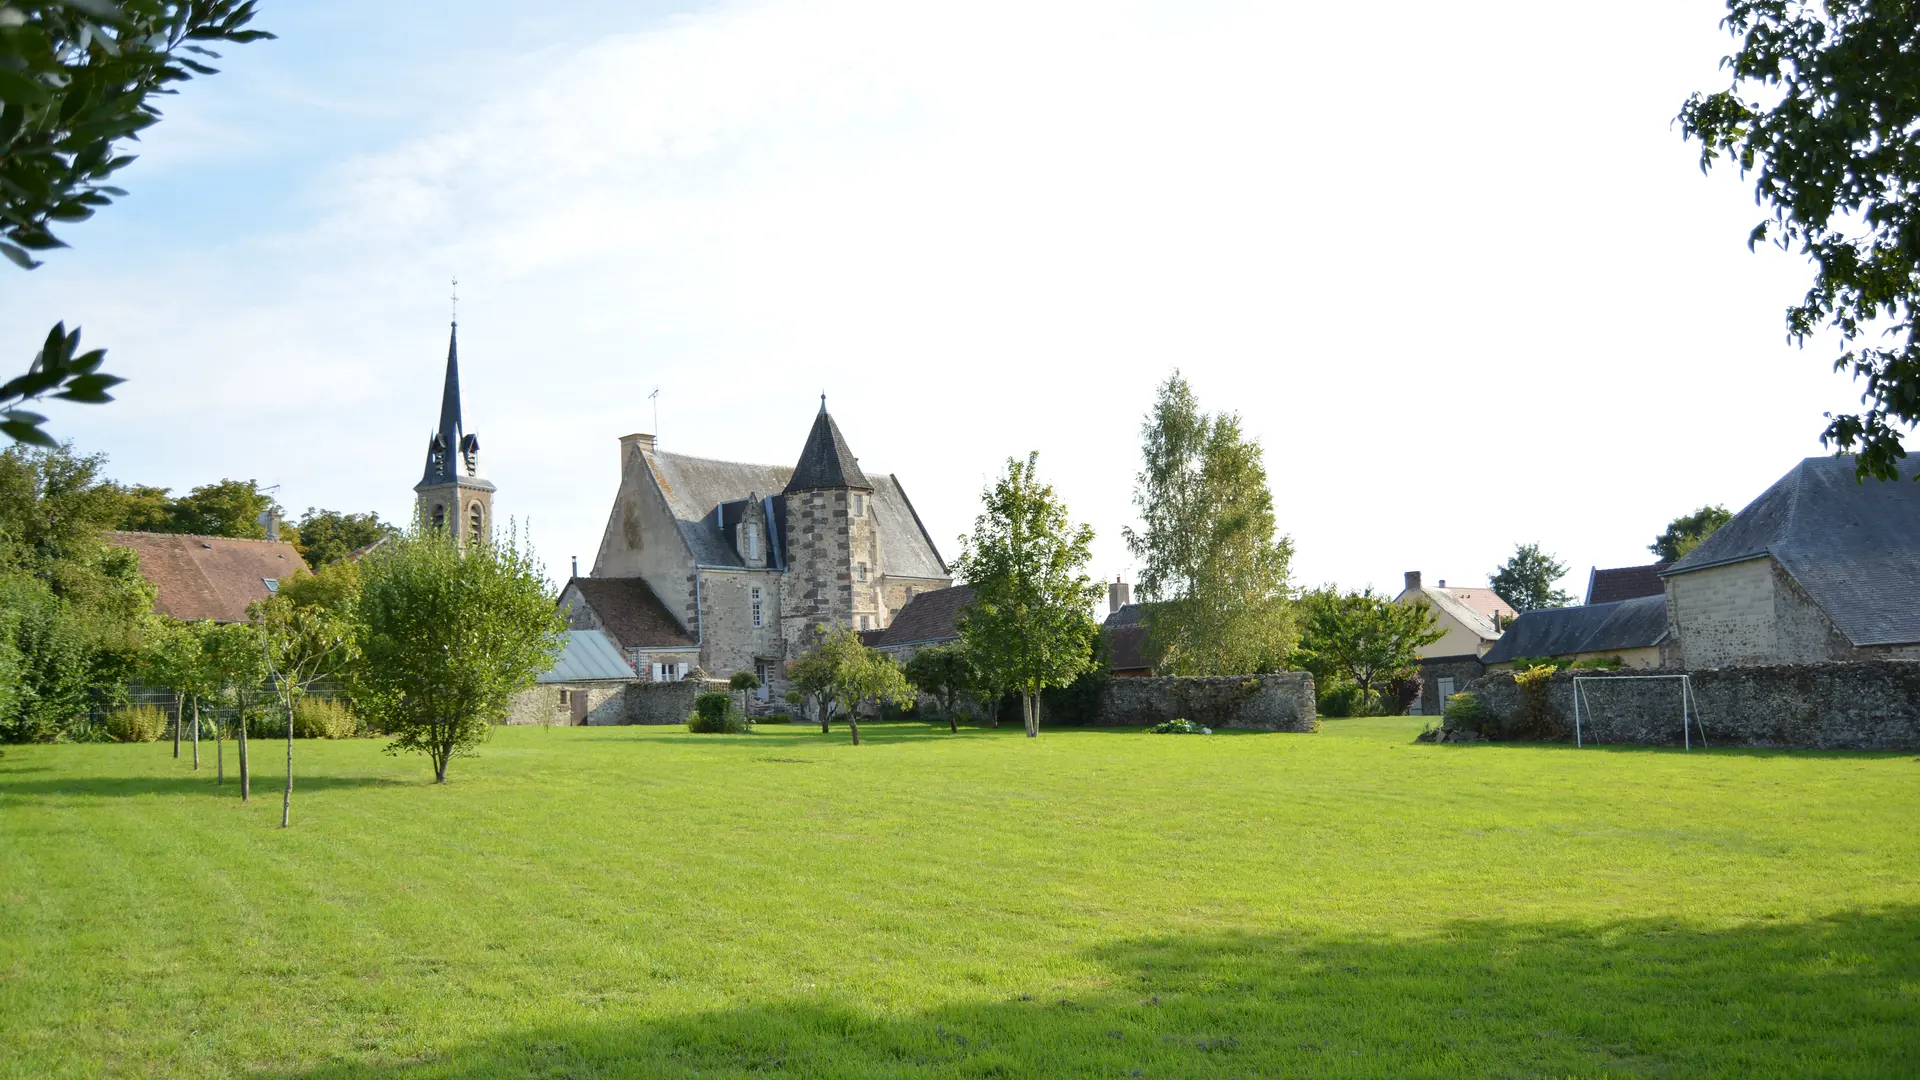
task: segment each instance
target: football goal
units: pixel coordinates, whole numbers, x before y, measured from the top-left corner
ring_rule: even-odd
[[[1678,708],[1685,749],[1690,750],[1693,736],[1697,731],[1703,747],[1707,746],[1704,730],[1701,725],[1689,675],[1684,674],[1613,676],[1576,676],[1573,680],[1573,708],[1577,747],[1584,745],[1582,721],[1583,705],[1588,722],[1594,718],[1592,693],[1595,688],[1587,684],[1601,684],[1634,681],[1650,682],[1657,681],[1677,681],[1679,693]]]

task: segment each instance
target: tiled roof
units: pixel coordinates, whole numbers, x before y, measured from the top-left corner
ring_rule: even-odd
[[[1646,596],[1663,594],[1664,587],[1658,573],[1668,565],[1665,561],[1646,565],[1605,569],[1595,568],[1591,570],[1586,604],[1591,605],[1609,603]]]
[[[1150,670],[1151,666],[1147,657],[1147,631],[1144,605],[1136,603],[1125,605],[1111,613],[1103,623],[1102,632],[1105,637],[1110,669],[1116,671]]]
[[[1643,597],[1606,604],[1536,610],[1521,614],[1482,659],[1487,665],[1508,662],[1517,657],[1560,657],[1578,654],[1602,653],[1657,645],[1667,634],[1666,605],[1664,595]]]
[[[155,611],[179,619],[237,623],[247,621],[247,607],[271,594],[267,581],[275,583],[307,570],[304,561],[289,542],[161,533],[111,532],[106,536],[110,543],[134,550],[139,556],[142,576],[157,588]]]
[[[569,580],[567,589],[575,590],[598,618],[602,627],[621,649],[694,647],[698,644],[680,625],[642,578],[616,578],[576,577]]]
[[[564,647],[551,669],[535,678],[541,684],[620,680],[631,681],[637,678],[635,670],[604,632],[597,630],[568,630]]]
[[[872,486],[860,468],[837,425],[827,410],[823,394],[820,408],[796,466],[783,492],[787,494],[815,489],[856,488],[864,489]]]
[[[1670,576],[1771,555],[1854,646],[1920,643],[1920,482],[1920,463],[1908,462],[1895,481],[1857,480],[1853,456],[1806,458],[1661,576]]]
[[[1442,586],[1445,592],[1490,623],[1496,622],[1496,617],[1510,620],[1518,614],[1509,604],[1490,588],[1467,588]]]
[[[793,473],[788,467],[723,461],[657,451],[646,452],[643,456],[667,500],[679,530],[698,564],[708,566],[745,567],[730,535],[721,528],[717,514],[721,506],[756,494],[778,500]],[[884,555],[886,575],[940,579],[949,577],[949,572],[896,477],[887,474],[876,481],[861,478],[872,490],[870,506]]]
[[[1509,619],[1514,617],[1513,609],[1489,590],[1424,587],[1420,593],[1430,606],[1445,612],[1467,629],[1484,641],[1495,641],[1502,635],[1493,619],[1494,612],[1499,612]],[[1471,594],[1475,603],[1470,603],[1460,594]],[[1487,602],[1489,596],[1494,603]]]
[[[878,640],[881,647],[952,641],[959,637],[958,614],[973,599],[974,591],[970,585],[959,585],[920,593],[904,606]]]

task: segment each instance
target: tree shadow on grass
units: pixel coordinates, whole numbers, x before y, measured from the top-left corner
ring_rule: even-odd
[[[666,1018],[592,1019],[513,1032],[438,1052],[393,1046],[299,1072],[261,1074],[315,1080],[376,1076],[469,1080],[487,1077],[1221,1077],[1699,1077],[1887,1077],[1920,1075],[1920,906],[1909,905],[1807,921],[1704,930],[1660,918],[1595,925],[1454,921],[1412,939],[1319,935],[1173,936],[1117,942],[1091,952],[1108,974],[1098,989],[1072,991],[1040,984],[1010,998],[883,1014],[821,998],[770,1002]]]
[[[230,767],[225,785],[215,784],[211,771],[203,767],[201,775],[104,777],[69,777],[16,781],[7,771],[0,771],[0,800],[9,796],[38,797],[57,795],[105,798],[196,793],[230,794],[237,800],[239,795],[237,776]],[[401,786],[425,786],[415,782],[385,777],[346,777],[306,776],[295,771],[295,796],[302,793],[329,789]],[[256,772],[253,777],[253,796],[258,799],[270,794],[277,799],[285,783],[285,771],[274,773]]]
[[[1738,745],[1695,745],[1690,750],[1677,741],[1669,745],[1587,743],[1577,747],[1570,738],[1566,741],[1484,740],[1458,743],[1424,744],[1442,752],[1555,751],[1586,753],[1736,757],[1741,758],[1864,759],[1914,757],[1914,750],[1866,750],[1766,747]]]

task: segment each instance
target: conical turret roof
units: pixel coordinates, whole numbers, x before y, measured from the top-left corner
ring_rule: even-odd
[[[837,425],[827,410],[823,393],[819,411],[797,465],[784,493],[823,489],[859,489],[871,491],[872,485],[862,471]]]

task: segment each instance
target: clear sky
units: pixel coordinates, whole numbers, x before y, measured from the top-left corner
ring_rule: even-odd
[[[553,575],[592,562],[617,483],[617,437],[657,426],[663,449],[776,464],[795,460],[823,391],[864,468],[897,473],[948,558],[1005,459],[1034,450],[1076,517],[1097,528],[1095,574],[1123,572],[1140,422],[1159,381],[1178,366],[1210,409],[1235,409],[1264,447],[1282,529],[1296,541],[1295,580],[1397,588],[1402,570],[1475,585],[1520,541],[1537,541],[1572,565],[1576,593],[1590,565],[1638,564],[1667,519],[1712,501],[1737,509],[1818,444],[1822,410],[1854,408],[1859,390],[1827,367],[1831,349],[1788,345],[1781,314],[1808,282],[1799,257],[1744,247],[1759,211],[1737,176],[1704,177],[1671,121],[1689,90],[1713,88],[1727,47],[1720,0],[1327,4],[1214,2],[704,3],[311,0],[263,3],[258,23],[281,39],[229,51],[223,74],[187,85],[120,182],[132,196],[64,234],[74,246],[31,274],[0,269],[0,357],[17,370],[55,318],[78,324],[130,382],[110,407],[52,407],[55,433],[109,454],[116,478],[184,489],[227,476],[278,485],[283,504],[409,515],[444,371],[450,277],[458,275],[467,428],[479,434],[499,513],[523,520]]]

